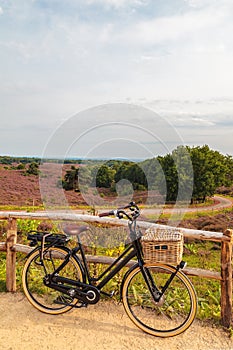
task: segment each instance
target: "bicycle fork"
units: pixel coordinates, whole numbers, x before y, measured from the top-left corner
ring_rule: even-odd
[[[170,276],[166,282],[164,286],[161,287],[161,290],[159,290],[158,285],[157,287],[152,276],[151,275],[150,271],[144,265],[140,266],[141,271],[147,285],[148,289],[150,292],[152,296],[153,300],[156,304],[158,307],[163,301],[163,296],[165,292],[177,274],[179,270],[184,268],[186,264],[184,261],[180,261],[182,262],[177,266],[175,270]]]

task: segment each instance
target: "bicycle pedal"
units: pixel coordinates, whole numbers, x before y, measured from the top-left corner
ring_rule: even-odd
[[[72,306],[74,307],[72,308],[80,308],[84,307],[87,308],[88,306],[88,304],[84,303],[82,303],[78,305],[77,304]]]
[[[55,304],[59,304],[69,306],[71,306],[72,301],[73,303],[73,298],[62,296],[58,296],[57,299],[54,300],[54,301]]]
[[[68,297],[63,296],[59,296],[58,298],[54,300],[54,303],[57,304],[67,306],[71,306],[73,308],[79,308],[86,307],[89,305],[85,303],[77,304],[72,305],[73,299]]]

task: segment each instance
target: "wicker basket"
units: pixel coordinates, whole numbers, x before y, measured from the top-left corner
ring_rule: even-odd
[[[152,228],[147,229],[144,236],[143,235],[141,239],[143,251],[144,259],[145,263],[164,263],[173,265],[177,265],[181,262],[182,258],[183,250],[183,234],[177,229],[166,229],[156,228],[150,227]]]

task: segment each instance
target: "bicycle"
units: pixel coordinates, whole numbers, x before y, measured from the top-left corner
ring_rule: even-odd
[[[120,219],[127,218],[128,222],[130,241],[121,255],[97,277],[91,276],[83,246],[80,239],[80,234],[88,230],[88,226],[68,226],[63,229],[64,234],[58,234],[39,232],[30,233],[28,237],[31,246],[36,246],[27,257],[23,270],[22,279],[24,293],[31,304],[40,311],[49,314],[55,315],[63,313],[75,308],[86,307],[90,304],[97,304],[101,295],[113,296],[101,290],[130,260],[135,259],[135,263],[125,274],[121,283],[120,296],[126,313],[136,326],[145,332],[155,336],[168,337],[177,335],[185,331],[193,323],[197,309],[197,298],[193,285],[185,274],[181,271],[185,264],[183,260],[177,267],[160,263],[152,264],[146,264],[143,259],[141,240],[141,232],[137,225],[137,219],[140,214],[139,207],[133,202],[122,208],[99,214],[100,217],[112,215]],[[77,236],[77,243],[74,249],[65,246],[71,236]]]

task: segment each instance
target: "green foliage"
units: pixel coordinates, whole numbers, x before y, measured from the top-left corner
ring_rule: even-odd
[[[183,245],[185,246],[184,247],[191,253],[195,255],[197,254],[197,249],[195,244],[191,243],[187,243]]]
[[[40,222],[37,220],[19,219],[17,220],[18,242],[19,243],[28,245],[27,237],[27,234],[31,231],[36,231]]]
[[[193,200],[201,199],[204,202],[207,196],[213,196],[217,188],[223,185],[230,184],[231,180],[229,177],[229,168],[232,167],[232,160],[229,156],[225,157],[217,151],[210,150],[209,146],[206,145],[201,147],[200,146],[191,148],[187,147],[189,151],[192,162],[193,167],[194,177]]]
[[[35,157],[23,157],[5,156],[0,156],[0,164],[3,164],[10,165],[14,163],[21,163],[25,164],[33,162],[39,163],[40,161],[40,159]]]
[[[0,240],[2,235],[3,237],[6,233],[8,224],[7,221],[5,221],[1,220],[0,223]]]
[[[81,167],[76,168],[76,167],[72,165],[70,170],[67,170],[63,180],[62,181],[61,183],[60,179],[57,184],[58,187],[62,186],[66,191],[72,190],[79,191],[79,187],[82,186],[82,190],[86,191],[86,186],[89,186],[86,184],[90,184],[91,180],[92,177],[95,170],[95,166],[87,167]]]
[[[37,162],[34,162],[30,163],[28,168],[25,172],[25,175],[39,175],[39,164]]]
[[[17,166],[17,170],[21,170],[25,169],[25,164],[21,163]]]
[[[104,164],[98,170],[96,177],[96,186],[98,187],[111,188],[112,185],[114,181],[114,177],[116,172],[115,169],[113,169]]]
[[[74,166],[72,166],[70,170],[67,170],[63,181],[62,180],[62,185],[65,190],[72,190],[78,188],[78,173],[79,169]]]
[[[37,230],[37,228],[40,223],[40,221],[36,220],[22,219],[18,219],[17,222],[17,226],[18,232],[22,232],[22,233],[26,234],[31,231],[36,230]]]
[[[169,154],[163,157],[158,157],[158,159],[164,172],[166,184],[166,200],[167,202],[176,201],[176,200],[178,193],[178,173],[175,164],[174,160],[171,154]]]
[[[107,162],[94,161],[83,164],[77,168],[73,166],[67,171],[63,180],[58,182],[58,186],[62,185],[65,190],[72,190],[79,191],[79,185],[82,185],[82,190],[88,191],[88,187],[107,188],[112,191],[116,191],[116,184],[123,180],[127,180],[132,186],[133,190],[148,191],[154,190],[162,197],[166,197],[167,202],[185,201],[198,202],[205,202],[206,198],[213,196],[219,186],[229,186],[233,185],[233,159],[230,155],[225,156],[218,152],[210,149],[208,145],[194,147],[180,146],[165,156],[160,156],[137,163],[128,161],[111,160]]]
[[[6,254],[4,253],[0,253],[0,292],[5,292],[6,290]]]
[[[147,188],[147,182],[146,175],[142,168],[139,164],[131,162],[123,162],[121,166],[117,169],[114,179],[116,183],[123,179],[125,179],[129,181],[132,185],[134,190],[139,190],[141,189],[146,190]]]

